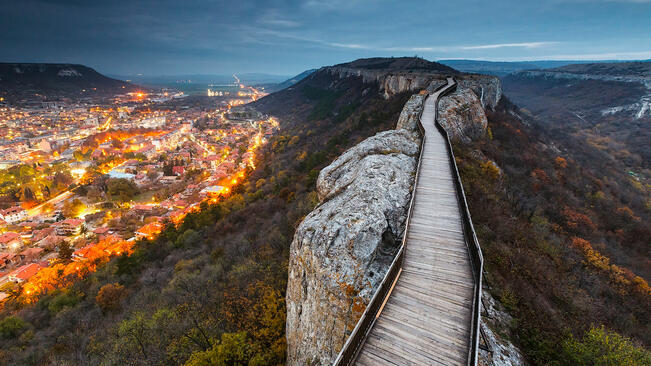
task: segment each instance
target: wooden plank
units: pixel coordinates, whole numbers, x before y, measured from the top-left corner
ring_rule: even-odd
[[[382,318],[383,321],[375,324],[381,332],[379,334],[385,335],[384,339],[390,341],[384,344],[382,348],[395,349],[401,347],[409,350],[415,353],[419,352],[418,356],[425,357],[432,360],[436,356],[448,359],[453,362],[447,365],[465,363],[467,350],[463,351],[464,345],[440,338],[435,334],[423,329],[420,329],[410,324],[405,324],[389,318]],[[396,340],[403,339],[403,342],[391,342],[391,340]]]

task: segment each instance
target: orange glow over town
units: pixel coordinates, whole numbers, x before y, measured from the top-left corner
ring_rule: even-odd
[[[24,283],[18,299],[26,303],[34,302],[41,296],[53,290],[66,287],[78,279],[83,278],[96,270],[98,266],[109,261],[111,257],[123,255],[131,255],[135,241],[127,241],[115,236],[109,236],[96,243],[90,244],[76,251],[73,255],[73,260],[69,263],[55,262],[45,267],[39,268],[37,272]],[[210,194],[204,201],[210,204],[215,204],[229,196],[233,186],[245,179],[246,175],[245,171],[238,171],[220,182],[221,190]],[[142,226],[136,233],[140,239],[154,240],[164,228],[158,221]],[[188,213],[199,211],[199,205],[194,205],[171,217],[171,222],[176,225],[180,224]],[[247,151],[254,153],[261,144],[261,137],[258,134]],[[252,155],[249,162],[249,167],[254,168],[254,156]]]
[[[91,273],[115,256],[130,255],[139,240],[155,240],[164,229],[164,222],[180,225],[188,214],[200,211],[202,203],[216,204],[231,195],[235,186],[244,182],[248,172],[256,168],[256,153],[278,127],[278,121],[245,105],[265,94],[260,90],[241,84],[238,79],[239,93],[217,93],[199,103],[185,101],[183,93],[166,90],[161,92],[139,91],[116,96],[109,104],[45,106],[41,109],[3,109],[0,114],[7,123],[5,139],[10,142],[0,154],[12,164],[0,169],[0,181],[10,182],[6,189],[15,189],[14,205],[0,210],[0,287],[0,305],[12,299],[22,303],[32,303],[51,291],[66,287]],[[72,257],[61,257],[61,244],[69,246]],[[26,139],[23,134],[42,136]],[[20,121],[22,128],[16,128],[14,121]]]

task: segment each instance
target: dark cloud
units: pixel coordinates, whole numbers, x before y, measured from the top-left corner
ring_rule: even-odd
[[[475,0],[422,2],[375,0],[234,1],[166,0],[4,0],[0,15],[0,49],[2,61],[71,62],[87,64],[105,73],[132,74],[222,73],[259,71],[282,74],[292,74],[308,68],[345,61],[359,57],[418,54],[427,58],[539,59],[572,56],[627,55],[631,58],[643,58],[651,52],[651,4],[640,2],[570,1],[499,1],[487,2]]]

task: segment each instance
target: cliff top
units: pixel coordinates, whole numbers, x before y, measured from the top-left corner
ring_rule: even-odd
[[[406,57],[390,58],[377,57],[373,58],[368,58],[358,59],[351,62],[334,65],[334,67],[343,67],[379,71],[419,72],[438,73],[458,74],[458,71],[448,66],[435,62],[430,61],[417,57]]]

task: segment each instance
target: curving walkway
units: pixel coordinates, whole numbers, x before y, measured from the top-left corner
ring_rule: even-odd
[[[427,98],[421,120],[424,131],[424,139],[410,217],[407,227],[402,265],[392,287],[367,335],[355,360],[356,365],[467,365],[474,362],[472,329],[475,283],[462,220],[462,213],[455,184],[456,175],[452,168],[446,138],[435,125],[437,103],[439,96],[455,86],[455,80],[448,78],[449,84]]]

